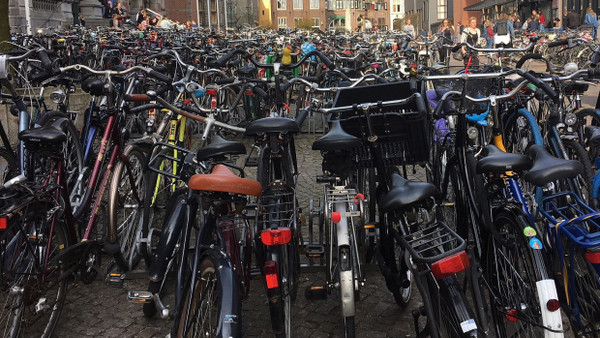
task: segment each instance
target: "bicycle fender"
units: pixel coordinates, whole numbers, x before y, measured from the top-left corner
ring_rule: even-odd
[[[536,223],[531,222],[529,218],[526,213],[522,210],[521,205],[517,203],[506,203],[497,207],[493,211],[493,219],[495,219],[497,215],[501,213],[505,213],[509,214],[521,224],[524,231],[526,227],[527,228],[533,228],[536,234],[534,237],[541,238],[542,233]],[[497,233],[494,225],[491,230],[494,235]],[[545,244],[541,250],[546,253],[546,247]],[[524,236],[531,237],[523,233],[520,233]]]
[[[210,256],[219,268],[216,272],[218,273],[221,284],[223,286],[219,301],[220,307],[216,337],[222,338],[237,337],[242,337],[242,316],[241,299],[238,279],[234,269],[234,265],[229,256],[222,252],[214,250],[208,250],[200,260],[205,257]]]
[[[182,229],[188,226],[188,210],[191,206],[187,202],[185,194],[179,194],[170,202],[168,215],[165,219],[164,227],[157,248],[157,256],[149,270],[149,278],[153,281],[160,281],[165,274],[168,266],[168,262],[174,257],[174,249],[180,237]]]

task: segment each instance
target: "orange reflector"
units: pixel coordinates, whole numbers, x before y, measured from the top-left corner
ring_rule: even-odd
[[[119,277],[122,275],[119,273],[110,273],[109,275],[112,277]]]
[[[558,300],[556,299],[550,299],[547,303],[547,308],[550,312],[554,312],[558,310],[560,308],[560,304]]]
[[[322,286],[313,286],[309,288],[312,290],[320,290],[325,288]]]
[[[263,244],[268,246],[277,245],[283,245],[288,243],[291,241],[292,235],[290,228],[282,227],[282,228],[262,230],[261,235],[261,240]]]
[[[275,261],[266,261],[265,264],[264,268],[266,284],[267,284],[267,288],[270,289],[277,288],[279,285],[278,280],[278,276],[277,265]]]
[[[518,321],[517,314],[518,316],[518,311],[515,309],[510,309],[506,315],[506,317],[509,321],[513,322],[517,322]]]
[[[441,279],[455,274],[466,269],[470,264],[469,258],[465,250],[442,259],[436,262],[431,265],[431,269],[436,279]]]
[[[600,251],[595,251],[597,252],[587,252],[585,253],[585,257],[590,263],[595,264],[600,264]]]
[[[364,227],[366,229],[373,229],[375,228],[375,224],[365,224]]]
[[[7,229],[7,217],[0,217],[0,230],[4,230]]]

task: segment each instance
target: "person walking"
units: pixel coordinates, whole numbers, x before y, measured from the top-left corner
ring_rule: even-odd
[[[479,39],[481,36],[481,32],[479,28],[477,28],[477,21],[476,17],[471,17],[469,20],[469,25],[463,31],[461,38],[461,43],[466,43],[472,46],[477,46]],[[469,59],[466,48],[467,47],[463,46],[462,51],[465,66],[469,61]],[[471,65],[476,66],[479,64],[477,57],[474,53],[471,61]]]
[[[499,20],[497,20],[494,26],[494,45],[496,46],[498,45],[511,46],[511,41],[515,34],[515,31],[511,20],[509,20],[506,14],[502,13]]]
[[[407,19],[406,23],[403,28],[403,31],[414,39],[416,34],[414,26],[411,24],[411,20],[409,19]]]
[[[544,32],[546,25],[546,19],[543,12],[541,11],[540,10],[539,17],[539,23],[540,31]]]
[[[584,23],[588,25],[592,25],[593,29],[592,33],[593,41],[596,41],[597,33],[598,28],[600,24],[598,20],[597,16],[593,9],[591,7],[587,7],[587,12],[584,18]]]
[[[567,28],[574,29],[578,28],[581,24],[580,16],[576,13],[575,14],[575,9],[571,9],[571,10],[567,15],[565,20],[563,26]]]
[[[539,17],[537,13],[537,11],[533,10],[532,13],[531,20],[528,20],[528,29],[526,29],[530,32],[538,32],[540,28],[539,23]]]
[[[485,27],[486,33],[486,37],[487,43],[486,48],[492,48],[494,39],[494,34],[493,25],[490,20],[486,20],[484,25]]]

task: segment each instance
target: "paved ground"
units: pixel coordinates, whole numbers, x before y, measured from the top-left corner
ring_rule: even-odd
[[[60,322],[55,333],[57,337],[163,337],[169,332],[170,321],[157,318],[147,319],[142,312],[141,305],[127,302],[127,290],[145,290],[147,286],[145,278],[126,280],[122,288],[108,285],[102,281],[97,281],[89,285],[72,285]],[[356,321],[357,337],[399,337],[414,336],[410,311],[419,305],[418,292],[414,293],[412,302],[404,309],[396,305],[376,266],[366,266],[366,285],[363,289],[358,304]],[[324,273],[304,272],[301,276],[300,290],[294,308],[294,334],[298,337],[338,337],[342,335],[341,314],[338,297],[333,296],[326,300],[309,302],[303,296],[304,288],[310,284],[323,282]],[[298,161],[301,173],[298,194],[302,208],[307,212],[309,198],[318,199],[322,191],[321,186],[314,181],[315,175],[320,172],[321,159],[318,152],[310,150],[310,145],[315,138],[314,135],[303,134],[298,140]],[[244,325],[246,336],[253,337],[263,337],[270,336],[270,321],[261,280],[253,280],[251,286],[251,295],[244,303]],[[593,88],[584,98],[584,104],[591,106],[595,105],[598,89]]]

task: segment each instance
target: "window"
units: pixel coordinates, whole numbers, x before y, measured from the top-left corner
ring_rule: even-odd
[[[286,28],[287,26],[287,17],[279,17],[278,20],[278,27]]]
[[[319,9],[319,0],[310,0],[310,9]]]
[[[447,18],[447,0],[438,0],[438,20],[442,20],[446,18]]]
[[[296,18],[294,18],[294,27],[297,27],[299,23],[301,23],[303,19],[304,18],[298,17]]]
[[[277,9],[279,10],[283,10],[287,9],[287,0],[277,0]]]
[[[316,17],[318,18],[313,18],[313,26],[320,27],[320,18]]]
[[[343,0],[336,0],[336,3],[335,8],[338,9],[343,9]]]
[[[293,0],[293,8],[296,9],[302,9],[303,7],[303,0]]]

